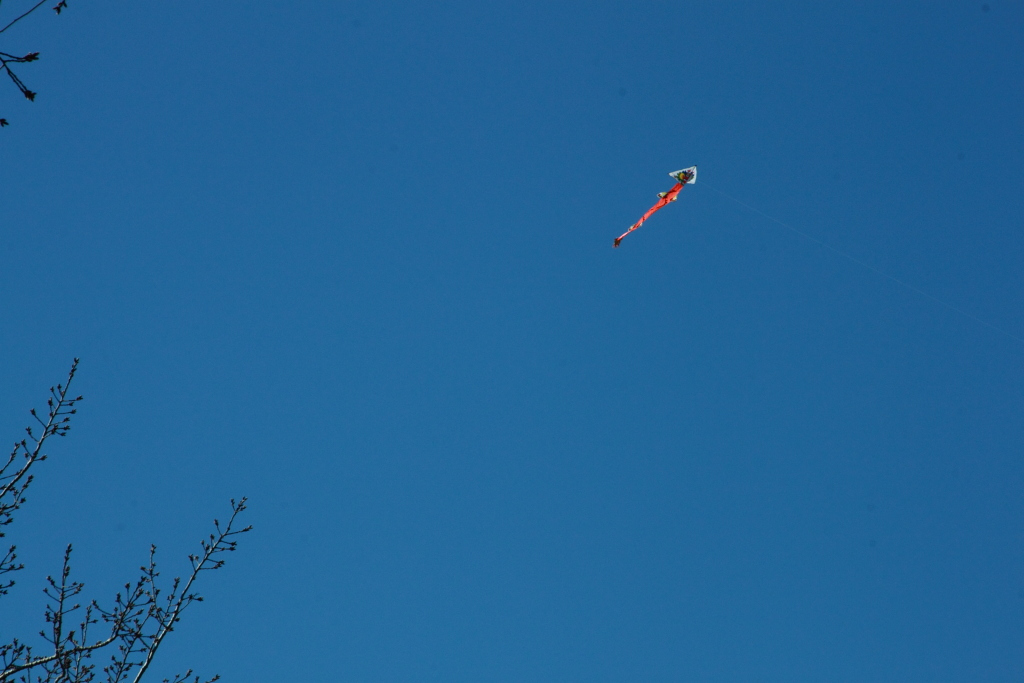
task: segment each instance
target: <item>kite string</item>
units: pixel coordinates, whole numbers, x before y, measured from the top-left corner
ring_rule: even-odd
[[[980,324],[1024,344],[1024,338],[1015,335],[966,311],[879,269],[849,254],[762,211],[718,189],[702,180],[702,185],[732,201],[791,231],[816,244],[914,292],[953,311],[973,320]]]

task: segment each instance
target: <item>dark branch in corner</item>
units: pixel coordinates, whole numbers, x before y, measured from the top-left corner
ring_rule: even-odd
[[[204,600],[194,587],[202,572],[219,569],[226,563],[221,554],[236,550],[239,535],[249,532],[253,527],[236,528],[238,517],[246,508],[246,498],[231,501],[231,514],[224,526],[214,519],[214,532],[200,542],[201,552],[189,556],[191,570],[184,580],[179,577],[172,581],[167,592],[159,585],[154,545],[150,548],[149,561],[140,568],[141,574],[134,583],[127,583],[107,610],[94,601],[84,604],[78,601],[85,585],[71,578],[72,545],[67,545],[59,577],[47,577],[44,592],[48,600],[44,612],[45,628],[38,634],[42,641],[37,647],[18,637],[0,645],[0,683],[92,683],[100,673],[108,683],[140,683],[167,635],[172,632],[190,604]],[[45,420],[35,410],[29,411],[38,424],[26,428],[26,438],[16,443],[6,463],[0,464],[0,535],[26,500],[26,492],[33,480],[32,466],[48,457],[42,451],[48,437],[66,435],[80,395],[72,399],[69,390],[80,362],[75,359],[65,383],[51,388]],[[21,570],[13,545],[0,560],[0,576]],[[190,669],[163,683],[200,683],[200,678]],[[101,650],[111,654],[108,664],[98,671],[92,657]],[[6,594],[15,581],[0,582],[0,595]],[[220,679],[216,676],[205,683]]]
[[[31,62],[38,60],[39,52],[33,52],[23,57],[19,57],[5,53],[0,52],[0,71],[5,71],[9,77],[25,98],[34,102],[37,93],[29,89],[10,67],[10,64]],[[0,28],[0,35],[14,25],[37,10],[50,0],[39,0],[36,4]],[[60,0],[52,9],[59,15],[67,6],[67,0]],[[0,118],[0,127],[10,125],[6,118]]]
[[[36,655],[32,647],[17,639],[0,646],[0,683],[31,680],[25,673],[34,672],[36,680],[51,683],[87,683],[93,681],[97,673],[91,659],[94,652],[114,645],[117,651],[102,670],[108,683],[140,683],[164,640],[180,620],[185,608],[204,599],[192,589],[201,572],[220,569],[226,561],[216,557],[219,553],[235,551],[237,544],[236,536],[250,531],[253,527],[235,528],[237,516],[246,509],[246,498],[231,502],[232,515],[223,527],[215,520],[215,532],[201,542],[202,553],[189,556],[192,569],[186,579],[174,578],[167,594],[159,587],[154,545],[150,549],[149,562],[140,568],[141,576],[134,584],[125,584],[123,592],[115,596],[113,607],[107,611],[94,600],[84,607],[73,600],[84,590],[84,584],[70,580],[71,545],[66,550],[60,579],[48,578],[45,593],[50,600],[43,615],[48,628],[39,634],[46,643],[47,655]],[[186,683],[193,677],[192,683],[199,683],[199,677],[191,669],[164,683]],[[81,613],[77,628],[68,628],[72,614]],[[91,634],[98,623],[102,634],[93,638]],[[206,682],[218,681],[218,675]]]

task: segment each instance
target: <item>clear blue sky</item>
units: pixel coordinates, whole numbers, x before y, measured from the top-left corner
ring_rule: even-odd
[[[75,356],[83,357],[78,390],[87,396],[70,437],[56,445],[11,536],[30,566],[5,606],[25,634],[39,630],[43,576],[57,571],[64,542],[76,542],[78,575],[97,599],[110,597],[157,542],[169,578],[232,497],[249,495],[254,532],[203,589],[208,601],[194,608],[158,660],[158,679],[188,665],[231,681],[1021,681],[1024,666],[1024,341],[1024,233],[1024,5],[989,2],[754,3],[458,2],[70,3],[66,14],[41,13],[3,35],[3,51],[43,53],[17,73],[40,95],[30,104],[9,83],[1,92],[3,180],[0,214],[0,429],[12,441]],[[1003,335],[831,252],[724,197],[715,188],[1005,331]],[[699,181],[614,251],[611,242],[673,183],[665,173],[697,163]]]

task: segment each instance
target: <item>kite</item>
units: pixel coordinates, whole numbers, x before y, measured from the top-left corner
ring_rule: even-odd
[[[653,206],[634,224],[622,235],[615,239],[614,243],[614,247],[618,247],[624,237],[641,226],[649,217],[669,203],[676,201],[678,195],[685,185],[695,183],[697,170],[696,165],[688,168],[673,172],[668,174],[677,181],[676,185],[666,192],[658,193],[659,201]]]

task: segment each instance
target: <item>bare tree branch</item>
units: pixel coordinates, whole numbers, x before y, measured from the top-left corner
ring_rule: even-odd
[[[0,52],[0,71],[5,71],[15,85],[26,99],[34,101],[37,93],[29,89],[10,68],[10,63],[23,63],[38,60],[39,52],[30,53],[23,58]],[[49,0],[39,0],[33,6],[0,28],[0,34],[2,34],[14,25],[37,10]],[[60,0],[52,9],[59,15],[67,6],[67,0]],[[0,118],[0,127],[9,125],[6,118]]]
[[[13,522],[13,515],[26,500],[26,491],[33,481],[32,466],[48,457],[43,451],[46,440],[51,436],[65,436],[70,429],[70,416],[76,413],[75,405],[82,397],[69,398],[70,386],[76,373],[79,361],[75,358],[65,383],[51,387],[46,420],[41,419],[34,408],[29,412],[42,429],[36,432],[32,426],[26,427],[27,438],[15,443],[7,461],[0,466],[0,538],[5,537],[4,528]],[[24,566],[16,562],[16,547],[12,545],[0,561],[0,576],[20,570]],[[5,595],[14,584],[12,579],[5,582],[0,579],[0,595]],[[19,455],[22,459],[18,465]]]
[[[42,6],[47,0],[39,0],[34,6],[11,21],[0,30],[0,34],[4,32],[16,23],[34,12]]]
[[[194,602],[204,600],[201,596],[190,591],[201,572],[219,569],[224,565],[225,560],[215,558],[219,553],[236,551],[237,542],[233,537],[251,530],[251,525],[238,530],[233,529],[237,516],[246,509],[246,498],[239,501],[231,500],[232,515],[222,530],[218,520],[214,520],[216,534],[211,534],[207,540],[201,541],[202,553],[189,556],[192,567],[192,572],[179,592],[180,579],[175,578],[171,592],[166,599],[166,607],[156,607],[151,613],[157,627],[150,641],[133,683],[139,683],[150,665],[163,639],[173,630],[174,624],[178,622],[184,609]],[[154,603],[156,595],[154,589]]]
[[[201,552],[189,556],[191,570],[185,579],[175,578],[166,594],[159,585],[155,546],[151,546],[148,563],[140,568],[140,577],[115,596],[112,607],[104,609],[95,600],[83,605],[78,599],[86,586],[71,578],[72,545],[67,545],[59,578],[47,577],[44,593],[48,599],[44,612],[45,628],[38,634],[43,643],[38,654],[23,638],[0,644],[0,683],[91,683],[100,672],[108,683],[140,683],[150,668],[158,649],[192,603],[204,600],[193,588],[202,572],[219,569],[226,561],[218,555],[237,549],[237,536],[249,532],[253,527],[237,528],[237,518],[246,508],[246,498],[231,501],[231,515],[225,525],[214,519],[214,532],[200,542]],[[16,444],[11,455],[0,469],[0,529],[13,521],[13,515],[25,501],[25,492],[32,481],[31,467],[46,457],[42,450],[47,437],[66,435],[74,404],[83,397],[69,398],[69,387],[79,364],[76,358],[65,384],[52,387],[45,420],[31,410],[39,426],[26,428],[27,438]],[[0,561],[0,574],[21,570],[13,546]],[[113,651],[107,666],[97,673],[92,654],[108,648]],[[200,683],[200,678],[190,669],[163,683]],[[13,580],[0,586],[0,592],[6,592],[13,584]],[[205,683],[220,679],[216,676]]]
[[[224,528],[215,520],[215,532],[201,542],[202,553],[189,556],[192,569],[186,580],[174,578],[169,594],[162,595],[155,558],[156,547],[151,545],[149,562],[140,568],[141,576],[134,585],[126,584],[124,594],[118,594],[111,609],[106,611],[94,601],[83,608],[74,599],[84,590],[84,584],[70,580],[72,546],[67,547],[60,579],[47,577],[48,585],[44,592],[50,600],[43,615],[48,628],[39,634],[47,644],[48,654],[34,657],[31,647],[16,639],[0,647],[0,683],[31,680],[24,672],[41,671],[36,680],[48,683],[87,683],[95,678],[95,665],[88,663],[93,653],[109,646],[116,646],[117,652],[102,670],[108,683],[141,682],[164,639],[180,620],[185,609],[194,602],[200,602],[204,599],[192,589],[201,572],[222,568],[225,561],[215,557],[220,553],[234,551],[238,545],[235,537],[251,530],[251,526],[235,529],[236,517],[246,509],[246,498],[231,502],[232,514]],[[166,683],[186,683],[191,675],[196,683],[200,680],[191,669]],[[103,623],[105,635],[90,641],[90,627]],[[69,617],[80,610],[82,614],[77,629],[68,627]],[[218,681],[219,675],[206,682]]]

